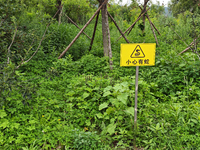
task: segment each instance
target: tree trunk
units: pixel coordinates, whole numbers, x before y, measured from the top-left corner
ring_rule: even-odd
[[[104,56],[109,56],[109,48],[110,48],[112,47],[108,44],[110,44],[109,40],[110,42],[109,27],[108,23],[107,8],[107,4],[105,4],[102,8],[101,10],[102,14],[102,28],[103,40],[104,52]],[[101,3],[105,2],[103,1],[105,0],[101,0]]]
[[[112,66],[113,65],[112,58],[112,53],[111,46],[110,35],[109,26],[108,19],[107,8],[107,4],[105,4],[102,8],[101,10],[102,14],[102,28],[103,40],[104,52],[104,56],[109,56],[110,63],[110,67],[111,71],[113,69]],[[102,3],[106,0],[101,0],[101,5]]]
[[[143,31],[143,35],[145,31],[145,23],[146,15],[143,15],[143,28],[144,26]],[[146,1],[148,0],[144,0],[144,7],[143,12],[147,11],[146,10],[145,3],[147,6]]]
[[[62,14],[63,9],[61,5],[58,7],[60,7],[59,10],[60,8],[59,20],[59,26],[61,24],[61,20]]]
[[[57,0],[57,6],[56,6],[59,11],[58,14],[58,18],[59,26],[61,22],[62,8],[62,0]]]

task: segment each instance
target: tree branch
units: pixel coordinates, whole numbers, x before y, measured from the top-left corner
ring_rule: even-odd
[[[145,12],[141,14],[133,24],[126,30],[123,34],[127,33],[137,22],[150,8],[148,8]],[[121,36],[116,40],[118,41],[122,36]]]
[[[65,14],[65,15],[77,28],[81,30],[81,28],[69,17]],[[91,38],[83,31],[83,32],[91,41]]]
[[[95,24],[93,34],[90,45],[89,51],[91,51],[93,43],[95,36],[97,25],[98,23],[99,13],[98,11]]]
[[[65,54],[74,43],[79,37],[84,30],[89,24],[100,10],[103,6],[105,4],[109,1],[107,0],[105,0],[103,4],[101,5],[90,19],[81,30],[74,39],[68,46],[60,55],[58,58],[59,59]]]
[[[17,31],[17,27],[16,27],[13,37],[12,41],[9,47],[8,48],[8,55],[7,64],[9,64],[10,59],[9,55],[10,57],[10,49],[15,39],[15,38]]]
[[[128,39],[126,38],[124,34],[119,27],[114,19],[108,11],[107,10],[108,15],[114,23],[117,28],[118,29],[120,33],[126,41],[128,43],[130,43]]]
[[[38,45],[37,49],[34,53],[29,59],[24,62],[23,61],[21,65],[24,65],[22,64],[29,62],[35,55],[38,51],[41,45],[42,41],[43,41],[47,30],[52,21],[56,16],[60,10],[58,10],[55,14],[52,19],[47,26],[41,40],[40,41],[39,45]],[[18,68],[19,68],[19,67],[18,66]]]

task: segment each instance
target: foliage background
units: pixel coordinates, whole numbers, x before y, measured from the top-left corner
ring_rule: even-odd
[[[199,39],[196,43],[188,52],[179,55],[199,34],[199,14],[198,9],[193,11],[185,11],[173,17],[165,16],[162,6],[153,5],[149,13],[152,21],[161,33],[158,37],[160,47],[156,47],[156,65],[151,67],[140,67],[139,79],[138,110],[138,133],[133,132],[135,74],[135,67],[119,67],[120,57],[120,43],[125,43],[124,39],[115,42],[120,35],[113,22],[109,19],[113,57],[113,70],[109,69],[108,58],[103,57],[102,30],[101,19],[98,24],[94,44],[92,50],[88,52],[90,41],[85,35],[81,35],[76,42],[62,59],[56,59],[80,30],[69,22],[63,14],[62,23],[58,25],[57,18],[51,19],[57,10],[55,6],[57,4],[55,0],[30,1],[10,0],[2,0],[0,10],[1,14],[0,19],[0,56],[0,149],[102,149],[133,148],[133,133],[137,136],[137,147],[148,149],[180,149],[185,148],[194,149],[199,147],[200,100]],[[73,1],[63,0],[64,12],[82,27],[96,9],[96,3],[92,1]],[[136,2],[129,6],[121,6],[112,3],[108,9],[120,27],[124,31],[135,21],[140,13]],[[143,22],[139,21],[128,37],[129,41],[136,43],[156,43],[148,21],[145,27],[145,37],[139,25]],[[37,49],[47,26],[51,22],[37,53],[29,62],[21,64],[22,60],[28,60]],[[84,31],[92,36],[94,25],[94,20]]]

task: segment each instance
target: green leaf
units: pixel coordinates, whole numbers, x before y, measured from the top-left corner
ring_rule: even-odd
[[[18,129],[20,125],[19,123],[14,123],[13,122],[12,127]]]
[[[110,91],[106,91],[103,96],[104,97],[105,97],[111,94],[111,92]]]
[[[4,130],[6,127],[9,127],[9,121],[6,119],[2,119],[0,125],[1,128],[2,126]]]
[[[91,125],[91,121],[90,120],[86,120],[86,122],[85,120],[86,126],[90,126]]]
[[[103,115],[100,113],[99,113],[95,115],[99,118],[103,118]]]
[[[127,88],[129,84],[127,83],[129,82],[122,82],[121,85],[125,88]]]
[[[84,99],[88,97],[90,94],[85,92],[83,95],[83,97]]]
[[[99,110],[101,110],[108,107],[108,104],[106,102],[104,103],[99,106]]]
[[[133,117],[134,115],[134,108],[132,107],[130,107],[126,109],[126,111],[127,113],[132,115]]]
[[[195,119],[191,119],[192,122],[197,123],[199,122]]]
[[[107,131],[110,135],[115,133],[116,124],[109,124],[107,127]]]
[[[106,111],[108,115],[114,112],[115,110],[116,109],[112,107],[108,107]]]
[[[122,103],[126,105],[127,103],[128,93],[122,93],[122,94],[117,96],[117,99],[122,102]]]
[[[156,126],[156,130],[159,130],[160,128],[160,123],[157,123]]]
[[[112,86],[107,86],[104,90],[104,92],[110,91],[112,88]]]
[[[8,115],[6,113],[4,110],[0,110],[0,118],[3,118]]]
[[[116,92],[121,90],[122,88],[123,87],[119,84],[116,84],[114,87],[114,89]]]

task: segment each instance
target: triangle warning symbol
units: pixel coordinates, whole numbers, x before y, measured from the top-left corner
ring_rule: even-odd
[[[141,45],[137,45],[130,57],[133,58],[144,58],[145,56],[145,55],[140,46]]]

